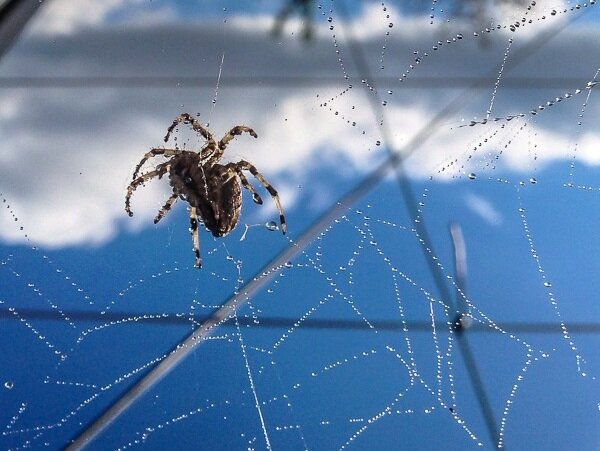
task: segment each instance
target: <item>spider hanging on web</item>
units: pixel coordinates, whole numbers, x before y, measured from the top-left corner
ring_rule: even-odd
[[[132,182],[128,185],[125,201],[125,209],[130,216],[134,215],[130,207],[130,198],[137,187],[155,177],[161,178],[167,173],[173,192],[153,221],[156,225],[179,198],[188,202],[190,206],[189,212],[196,267],[200,268],[202,264],[199,245],[198,220],[216,237],[225,236],[235,228],[239,218],[242,204],[242,186],[250,192],[255,203],[262,204],[262,199],[249,182],[242,171],[247,170],[262,184],[272,197],[279,212],[282,233],[286,234],[286,223],[278,193],[253,164],[245,160],[224,164],[219,164],[228,143],[236,136],[246,132],[257,139],[257,133],[249,127],[238,125],[225,134],[218,143],[209,131],[186,112],[176,118],[168,129],[164,138],[165,144],[175,127],[181,123],[189,124],[192,128],[206,139],[206,144],[199,152],[164,148],[153,148],[145,154],[134,170]],[[152,170],[138,176],[140,169],[147,160],[158,155],[168,156],[168,160],[158,165]]]

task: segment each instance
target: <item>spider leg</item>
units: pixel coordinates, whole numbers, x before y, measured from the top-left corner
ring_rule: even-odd
[[[190,231],[192,235],[193,246],[193,250],[195,255],[195,267],[200,268],[202,267],[202,262],[200,254],[199,244],[198,225],[197,213],[195,207],[190,207]]]
[[[242,186],[250,192],[253,198],[254,202],[260,205],[263,204],[263,200],[246,178],[242,171],[238,169],[236,163],[229,163],[226,167],[230,176],[227,181],[232,177],[237,175],[240,179]]]
[[[222,156],[227,145],[235,136],[240,135],[245,132],[256,138],[258,137],[257,133],[251,128],[246,126],[239,125],[234,127],[229,131],[225,134],[218,144],[218,149],[215,149],[214,153],[210,156],[207,162],[209,164],[213,164],[217,162]]]
[[[154,220],[154,224],[157,224],[172,207],[175,202],[177,201],[179,194],[175,193],[171,195],[171,196],[167,201],[164,206],[160,209],[157,215]]]
[[[168,127],[167,133],[164,138],[164,141],[167,142],[171,134],[176,126],[182,122],[191,125],[192,129],[202,135],[208,142],[208,143],[204,150],[209,151],[212,155],[217,149],[217,144],[214,138],[208,129],[204,127],[194,118],[188,113],[182,113],[174,119],[172,124]]]
[[[258,137],[257,133],[249,127],[240,125],[234,127],[224,135],[222,139],[219,141],[218,146],[221,151],[225,150],[228,143],[236,136],[240,135],[244,132],[248,133],[255,138]]]
[[[262,184],[272,197],[275,204],[278,210],[280,217],[280,221],[282,233],[285,234],[287,229],[286,227],[286,223],[280,199],[276,190],[264,177],[257,169],[256,167],[247,161],[241,160],[238,162],[233,164],[240,173],[242,169],[243,170],[249,170],[256,179]]]
[[[125,200],[125,209],[129,216],[133,216],[133,213],[130,208],[130,199],[133,193],[138,186],[155,177],[162,177],[169,169],[169,165],[159,165],[155,170],[151,171],[140,176],[133,180],[127,188],[127,192]]]
[[[133,175],[133,179],[136,179],[141,168],[146,161],[150,158],[159,155],[164,155],[170,157],[177,155],[181,153],[181,151],[176,149],[167,149],[153,148],[148,152],[147,152],[138,164],[135,169]]]

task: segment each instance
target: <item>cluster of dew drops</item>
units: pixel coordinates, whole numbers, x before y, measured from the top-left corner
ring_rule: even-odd
[[[497,24],[493,26],[491,25],[479,31],[474,31],[472,35],[475,38],[491,33],[497,30],[507,29],[514,32],[523,27],[536,21],[546,20],[549,17],[544,14],[536,18],[528,17],[529,13],[537,6],[537,1],[531,1],[521,19],[507,25]],[[409,66],[399,79],[400,82],[404,82],[419,63],[423,62],[423,58],[430,56],[430,52],[421,52],[414,49],[414,61]],[[561,9],[553,9],[549,12],[549,16],[552,17],[576,11],[596,4],[596,0],[590,0],[589,2],[581,3]],[[443,40],[439,40],[430,48],[434,51],[438,51],[442,46],[456,43],[464,39],[463,33],[457,33],[454,37]],[[433,24],[435,7],[437,0],[433,0],[431,9],[430,20],[430,24]]]

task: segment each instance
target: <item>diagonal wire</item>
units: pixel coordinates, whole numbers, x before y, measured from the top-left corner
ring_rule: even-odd
[[[391,152],[387,159],[344,196],[330,209],[305,230],[296,241],[292,243],[268,263],[245,285],[214,312],[212,316],[181,343],[177,345],[169,355],[151,370],[115,403],[102,414],[74,440],[67,449],[72,450],[82,449],[94,440],[131,405],[140,397],[161,380],[199,344],[212,334],[216,328],[230,317],[258,291],[278,273],[278,269],[305,249],[332,221],[340,216],[351,206],[381,182],[388,172],[400,166],[405,158],[425,144],[435,132],[437,127],[448,115],[459,110],[466,102],[473,90],[482,86],[483,82],[479,81],[451,101],[430,120],[409,142],[401,152]],[[550,30],[541,33],[522,48],[520,52],[514,52],[509,64],[505,68],[505,73],[563,30],[568,24],[582,16],[583,10],[557,29]],[[411,186],[403,171],[399,170],[399,181],[412,216],[418,213],[415,206],[410,209],[410,203],[414,197]],[[443,299],[451,300],[447,284],[438,282]],[[427,262],[433,268],[432,275],[437,280],[435,264],[430,253]],[[427,239],[426,229],[420,229],[421,239]]]

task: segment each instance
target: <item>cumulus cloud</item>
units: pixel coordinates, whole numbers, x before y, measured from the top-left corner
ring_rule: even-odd
[[[126,22],[128,26],[136,25],[149,26],[177,19],[176,11],[171,4],[152,4],[145,0],[105,0],[101,1],[89,0],[79,0],[75,6],[71,0],[52,0],[52,4],[42,8],[32,22],[28,32],[34,35],[49,37],[60,35],[71,35],[84,29],[97,28],[114,25],[120,22]]]
[[[350,49],[342,36],[336,50],[327,24],[320,28],[310,45],[289,34],[273,40],[270,18],[233,16],[227,21],[176,24],[173,9],[161,19],[146,9],[130,18],[137,26],[115,28],[110,20],[123,5],[120,1],[73,3],[57,0],[43,8],[44,17],[2,63],[0,77],[49,77],[47,88],[0,90],[0,132],[4,138],[0,159],[0,191],[8,198],[33,242],[45,246],[103,244],[123,227],[147,227],[170,191],[166,180],[150,182],[133,197],[134,218],[130,220],[123,211],[123,197],[134,166],[147,149],[161,144],[167,125],[182,111],[198,112],[218,138],[234,124],[250,124],[259,134],[258,141],[244,135],[229,144],[227,160],[250,159],[280,191],[287,209],[299,198],[298,186],[320,184],[322,193],[340,177],[360,177],[387,158],[387,145],[407,153],[406,167],[411,177],[449,181],[473,172],[541,170],[549,162],[577,156],[577,161],[597,165],[600,134],[588,127],[580,134],[576,125],[584,96],[576,96],[533,118],[476,127],[457,127],[485,113],[492,95],[494,72],[506,49],[506,35],[494,34],[491,48],[481,48],[476,38],[467,38],[439,50],[416,67],[403,85],[396,80],[414,60],[413,49],[429,49],[448,29],[425,26],[425,16],[405,16],[389,7],[389,20],[378,5],[369,7],[350,20],[375,78],[361,83]],[[562,60],[567,61],[569,74],[585,83],[593,74],[593,61],[600,61],[600,50],[593,39],[598,28],[580,28],[531,55],[525,67],[516,68],[516,76],[563,76]],[[491,75],[493,81],[482,89],[467,92],[462,110],[428,131],[429,139],[407,148],[412,139],[459,91],[455,88],[441,89],[447,79],[461,80]],[[562,93],[556,89],[511,90],[502,85],[511,74],[508,69],[500,82],[492,114],[502,116],[528,110]],[[16,243],[24,238],[5,215],[2,219],[1,238]],[[471,199],[470,205],[491,223],[500,220],[484,201]],[[197,149],[203,141],[183,133],[178,144]],[[370,83],[376,84],[381,108],[372,109]],[[127,84],[132,77],[158,80],[158,85]],[[597,118],[600,108],[591,96],[586,115]],[[383,118],[392,142],[386,144],[380,126]],[[333,23],[341,36],[344,23],[337,15]],[[314,179],[314,172],[330,171],[331,177]],[[260,211],[271,215],[274,207],[267,201]],[[97,87],[85,84],[89,77],[96,77]],[[220,70],[222,75],[216,96],[216,78]],[[299,25],[298,19],[292,19],[291,28]],[[141,3],[132,0],[127,7]]]

